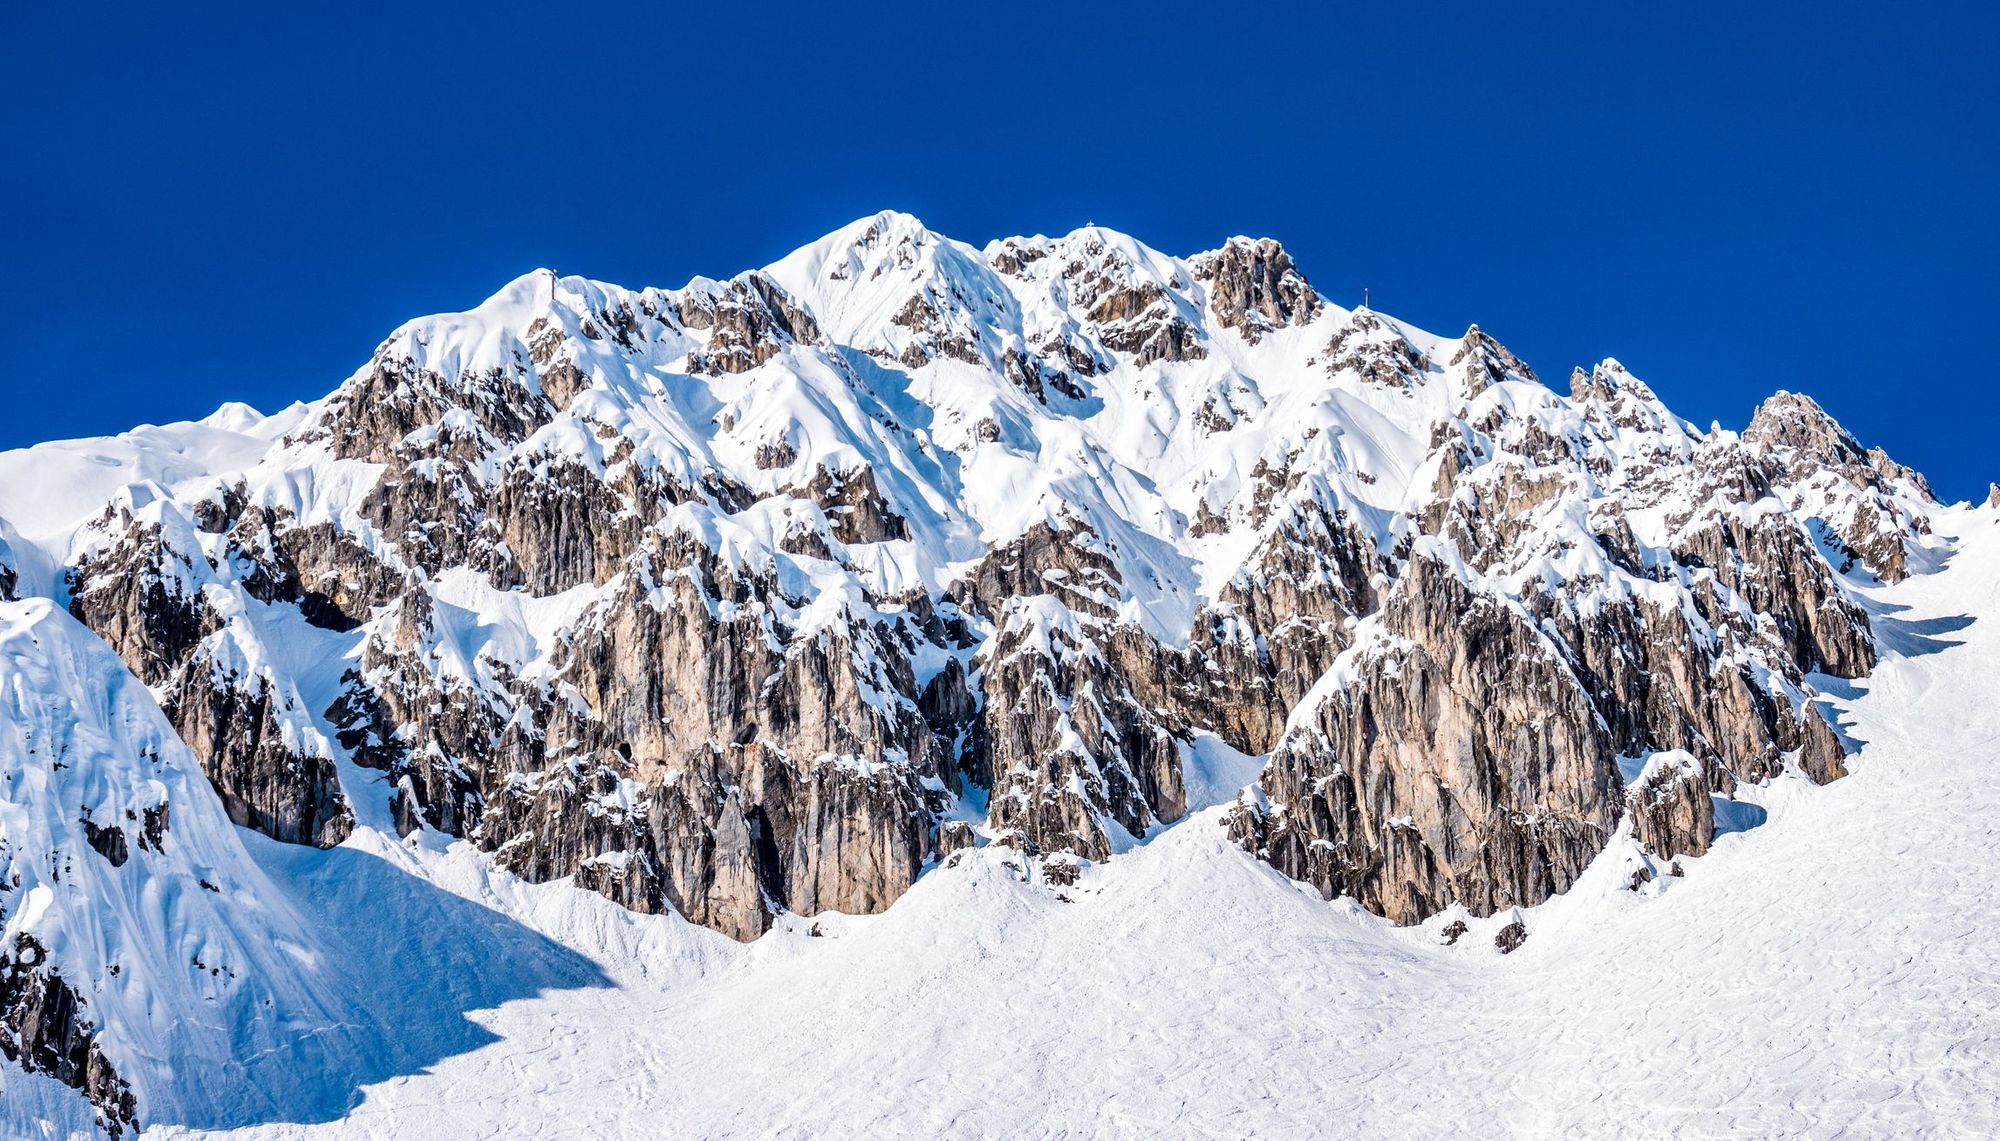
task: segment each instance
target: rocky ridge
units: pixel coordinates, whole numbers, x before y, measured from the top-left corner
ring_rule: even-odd
[[[1776,395],[1741,434],[1687,425],[1615,360],[1578,372],[1561,396],[1477,325],[1450,339],[1323,298],[1277,242],[1244,239],[1180,260],[1101,228],[968,247],[889,213],[855,223],[763,270],[674,290],[633,290],[538,270],[474,310],[410,322],[329,397],[294,412],[247,461],[110,489],[88,518],[34,538],[65,571],[59,596],[154,692],[235,822],[287,842],[333,846],[361,823],[464,837],[527,879],[556,880],[752,939],[783,912],[878,911],[957,847],[1006,843],[1052,871],[1107,857],[1191,810],[1184,767],[1204,737],[1268,761],[1225,817],[1233,837],[1287,874],[1406,923],[1457,905],[1483,915],[1559,893],[1609,845],[1634,843],[1658,860],[1701,851],[1714,824],[1707,798],[1793,769],[1821,782],[1844,773],[1844,744],[1814,707],[1813,676],[1859,677],[1876,652],[1849,576],[1901,577],[1927,566],[1929,488],[1801,397]]]

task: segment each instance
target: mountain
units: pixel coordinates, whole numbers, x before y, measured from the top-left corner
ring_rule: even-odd
[[[1449,338],[1322,297],[1276,241],[1243,238],[1179,259],[1102,228],[968,246],[887,212],[848,226],[764,269],[662,291],[531,272],[472,310],[409,322],[325,398],[266,417],[237,404],[201,421],[0,454],[0,546],[6,746],[6,1054],[82,1093],[102,1126],[232,1123],[226,1082],[199,1098],[168,1059],[263,1057],[295,1026],[342,1026],[315,1066],[368,1075],[453,1054],[449,1035],[414,1055],[371,1047],[382,973],[321,965],[328,934],[298,899],[343,898],[327,860],[423,878],[444,859],[504,897],[553,880],[593,946],[611,923],[586,895],[749,942],[800,917],[879,913],[928,881],[1009,874],[1068,899],[1174,831],[1174,858],[1242,861],[1217,884],[1264,883],[1257,865],[1380,917],[1515,951],[1539,935],[1531,913],[1596,878],[1648,898],[1761,810],[1773,788],[1845,778],[1861,742],[1829,719],[1883,661],[1905,656],[1882,598],[1943,573],[1978,509],[1940,505],[1920,474],[1859,443],[1805,395],[1774,394],[1740,433],[1686,423],[1616,360],[1573,372],[1563,396],[1477,325]],[[412,993],[450,1006],[588,983],[592,967],[560,957],[478,995]],[[161,1017],[257,1004],[183,1046]],[[732,955],[697,938],[673,955]]]

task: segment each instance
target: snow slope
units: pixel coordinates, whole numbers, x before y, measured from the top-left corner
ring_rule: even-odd
[[[603,977],[585,959],[356,850],[310,851],[311,871],[288,875],[289,847],[231,825],[195,761],[149,694],[99,638],[45,598],[0,604],[0,873],[10,884],[0,937],[15,963],[31,963],[75,992],[109,1065],[143,1100],[146,1121],[206,1123],[335,1119],[351,1105],[355,1083],[413,1070],[488,1040],[483,1031],[455,1014],[549,987],[597,985]],[[89,1130],[90,1104],[40,1073],[26,1073],[0,1064],[0,1137]],[[411,932],[426,923],[449,927],[459,958],[400,959]],[[339,885],[339,907],[311,890],[321,880]],[[391,915],[405,926],[396,939],[375,925]]]
[[[1623,851],[1614,844],[1575,890],[1525,914],[1528,943],[1502,958],[1490,940],[1507,915],[1476,922],[1454,947],[1441,945],[1446,916],[1404,930],[1300,888],[1227,845],[1212,812],[1194,815],[1069,889],[1025,882],[990,848],[925,878],[883,916],[803,920],[745,947],[671,919],[640,917],[559,885],[528,887],[489,871],[470,850],[408,847],[366,829],[349,843],[406,873],[503,913],[598,962],[613,986],[560,990],[473,1013],[493,1042],[375,1086],[345,1120],[311,1125],[269,1123],[228,1135],[250,1137],[454,1137],[547,1136],[1454,1135],[1473,1130],[1511,1136],[1990,1136],[2000,1129],[2000,946],[1989,933],[1998,894],[1989,871],[2000,837],[2000,511],[1955,509],[1936,518],[1955,548],[1941,571],[1869,591],[1886,658],[1863,683],[1824,680],[1844,731],[1864,744],[1850,778],[1821,788],[1782,778],[1713,851],[1638,893],[1624,890]],[[358,948],[396,945],[406,903],[327,890],[329,854],[265,846],[267,867],[282,890],[333,916]],[[429,952],[396,947],[378,967],[406,969]]]

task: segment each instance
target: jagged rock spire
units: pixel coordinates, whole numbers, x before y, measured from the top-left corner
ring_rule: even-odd
[[[1323,303],[1281,245],[1270,239],[1253,239],[1234,237],[1219,250],[1195,257],[1191,262],[1194,278],[1208,285],[1210,310],[1222,327],[1235,329],[1253,344],[1268,330],[1312,322],[1319,314]]]

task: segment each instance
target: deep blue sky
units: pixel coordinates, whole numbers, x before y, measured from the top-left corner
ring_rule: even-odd
[[[1812,392],[1861,437],[1926,470],[1946,496],[1971,496],[2000,471],[1989,437],[1997,308],[1994,176],[2000,165],[2000,22],[1986,5],[1500,5],[1153,3],[1118,13],[1072,2],[1048,5],[576,5],[491,3],[411,14],[408,5],[20,5],[0,38],[0,447],[203,414],[227,398],[271,408],[328,391],[404,318],[471,306],[514,275],[540,265],[630,284],[674,285],[762,264],[857,216],[896,206],[963,240],[1109,224],[1171,253],[1194,253],[1238,231],[1281,238],[1321,290],[1349,304],[1368,283],[1381,309],[1447,334],[1475,320],[1560,384],[1571,365],[1615,354],[1689,418],[1740,427],[1760,396],[1783,386]]]

